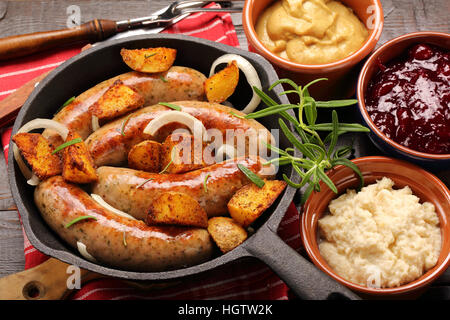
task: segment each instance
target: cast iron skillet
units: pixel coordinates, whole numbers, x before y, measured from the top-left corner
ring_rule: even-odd
[[[76,265],[91,271],[115,277],[136,280],[166,281],[190,276],[213,269],[235,260],[246,257],[256,257],[271,267],[293,290],[299,297],[307,299],[322,299],[342,297],[358,299],[356,295],[321,272],[292,249],[277,236],[276,231],[297,190],[288,187],[277,201],[259,220],[255,228],[256,232],[243,244],[228,253],[201,264],[187,268],[164,272],[131,272],[94,264],[84,259],[57,236],[43,221],[33,199],[34,188],[27,185],[10,152],[9,163],[8,174],[13,196],[23,220],[25,231],[31,243],[40,251],[67,263]],[[100,82],[121,73],[129,71],[128,67],[122,62],[119,52],[123,47],[131,49],[158,46],[163,46],[178,49],[176,65],[192,67],[208,75],[211,64],[217,57],[226,53],[233,53],[241,55],[250,61],[258,71],[265,91],[278,78],[272,66],[261,56],[215,42],[184,36],[159,34],[132,37],[105,42],[80,54],[64,63],[55,70],[38,85],[22,108],[15,122],[13,134],[25,123],[36,118],[52,118],[55,112],[68,98],[81,93]],[[243,79],[238,86],[239,94],[231,99],[235,106],[243,106],[245,101],[249,101],[251,90]],[[259,120],[269,129],[278,129],[278,117],[268,117]],[[293,181],[298,181],[299,177],[289,166],[281,167],[278,174],[286,173]],[[281,103],[288,103],[286,96],[279,97],[272,92],[272,98]],[[284,149],[290,144],[280,133],[280,146]],[[280,92],[278,87],[275,92]]]

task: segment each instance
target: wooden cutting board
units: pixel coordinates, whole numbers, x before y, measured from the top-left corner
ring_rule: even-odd
[[[62,299],[72,292],[67,283],[72,284],[70,277],[75,273],[69,269],[70,265],[53,258],[51,258],[43,263],[35,267],[6,277],[0,278],[0,300],[49,300]],[[80,269],[80,283],[82,284],[92,280],[101,278],[106,276]]]
[[[48,75],[52,71],[49,71],[31,80],[21,87],[12,93],[0,102],[0,128],[13,123],[20,109],[34,89],[36,85]]]
[[[51,300],[64,299],[70,296],[71,293],[79,288],[72,288],[74,272],[70,265],[50,257],[47,261],[33,268],[1,278],[0,279],[0,300]],[[177,281],[158,283],[160,282],[121,280],[133,288],[139,290],[144,291],[164,289],[181,283]],[[104,275],[85,270],[80,268],[79,271],[80,286],[91,281],[109,277]]]

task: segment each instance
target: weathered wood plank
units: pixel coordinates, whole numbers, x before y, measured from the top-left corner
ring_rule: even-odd
[[[11,194],[9,185],[8,180],[6,164],[3,155],[0,155],[0,211],[7,210],[15,210],[15,205]]]
[[[16,211],[1,211],[0,214],[0,277],[6,276],[6,275],[18,272],[23,270],[24,266],[23,235],[18,216]]]

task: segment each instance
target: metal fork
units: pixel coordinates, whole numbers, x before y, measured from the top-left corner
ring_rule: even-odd
[[[232,1],[215,0],[217,2],[224,3],[228,7],[220,8],[202,8],[202,6],[213,1],[197,1],[193,0],[189,1],[177,1],[147,17],[119,21],[115,21],[102,19],[95,19],[73,28],[12,36],[0,39],[0,60],[4,60],[23,56],[64,45],[85,41],[90,43],[94,42],[98,43],[107,39],[115,39],[139,34],[156,33],[188,16],[191,13],[205,11],[232,12],[239,12],[242,8],[236,8],[231,5]]]
[[[228,5],[220,8],[205,8],[201,7],[213,1],[175,1],[170,5],[154,14],[149,16],[127,20],[117,21],[117,27],[119,32],[129,29],[156,27],[166,26],[182,19],[192,13],[201,12],[241,12],[242,8],[233,6],[231,0],[216,0],[215,2],[227,4]]]

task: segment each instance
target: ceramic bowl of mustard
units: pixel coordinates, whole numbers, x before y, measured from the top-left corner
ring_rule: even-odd
[[[318,222],[328,211],[328,206],[331,201],[347,191],[347,189],[356,189],[359,184],[359,178],[350,168],[338,166],[326,173],[338,188],[338,195],[321,182],[321,191],[312,193],[304,205],[301,220],[301,237],[307,253],[314,264],[329,276],[362,296],[388,298],[395,298],[416,297],[422,292],[450,266],[450,192],[446,185],[435,176],[415,165],[401,160],[380,156],[372,156],[354,159],[353,162],[358,166],[364,177],[365,186],[375,183],[384,177],[390,178],[394,183],[394,189],[400,189],[406,186],[410,187],[413,194],[420,199],[420,203],[429,202],[433,204],[438,217],[441,234],[441,248],[436,265],[415,280],[400,286],[391,288],[376,288],[365,286],[351,282],[337,274],[328,264],[319,249],[319,233]]]
[[[448,110],[449,97],[448,90],[449,64],[448,52],[450,48],[450,34],[446,33],[424,31],[406,34],[386,42],[371,55],[362,68],[358,81],[357,94],[359,109],[363,120],[372,132],[368,135],[373,143],[382,151],[395,157],[410,161],[424,167],[438,171],[450,169],[450,128],[446,125],[445,114]],[[404,68],[408,71],[402,75],[402,69],[397,70],[390,67],[393,63],[405,63],[409,64]],[[424,67],[425,73],[421,75],[422,70],[415,71],[411,70],[413,63]],[[379,113],[374,111],[374,99],[379,99],[377,108],[387,112]],[[402,78],[403,83],[398,82],[396,74],[380,74],[391,70]],[[438,51],[447,51],[447,56],[445,60],[437,55]],[[438,98],[439,94],[446,96],[447,102],[439,98],[438,104],[434,99]],[[409,121],[404,112],[411,118],[419,119],[416,121]],[[439,83],[434,81],[433,76],[440,77]],[[403,95],[409,104],[399,100]],[[433,131],[438,124],[441,132]],[[403,132],[403,128],[410,131],[409,135]],[[436,147],[431,144],[440,142],[440,146]],[[419,123],[421,118],[426,119],[425,123]],[[401,85],[407,85],[410,93]],[[434,123],[433,118],[437,119],[440,124]],[[405,124],[401,123],[401,118],[405,119]],[[442,64],[447,60],[446,67]],[[391,110],[390,106],[397,106]],[[388,125],[394,129],[389,130]],[[441,75],[437,74],[441,70]]]
[[[303,86],[316,78],[328,78],[328,80],[309,88],[312,96],[320,100],[341,98],[354,95],[357,77],[359,71],[357,65],[373,51],[381,35],[384,21],[382,6],[379,0],[356,0],[326,1],[322,0],[303,2],[284,0],[246,0],[243,11],[243,26],[249,45],[249,50],[260,54],[273,64],[280,78],[288,78]]]

